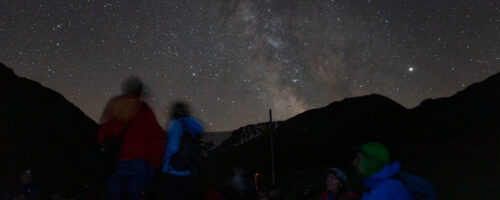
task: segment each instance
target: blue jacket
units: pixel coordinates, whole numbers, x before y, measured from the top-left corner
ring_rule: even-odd
[[[363,195],[361,200],[414,200],[414,199],[404,185],[400,181],[390,178],[399,173],[401,165],[398,161],[393,162],[395,163],[385,165],[384,168],[375,174],[364,179],[365,191]]]
[[[167,139],[166,150],[164,155],[163,160],[162,172],[174,175],[183,176],[191,175],[191,172],[189,170],[183,171],[177,171],[172,168],[169,164],[170,158],[178,151],[180,144],[180,140],[183,133],[182,125],[179,120],[182,120],[185,124],[190,133],[194,136],[197,134],[201,135],[203,132],[203,127],[199,121],[193,118],[188,117],[173,120],[169,123],[167,133]]]

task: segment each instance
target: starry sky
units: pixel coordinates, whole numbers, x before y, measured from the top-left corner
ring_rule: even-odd
[[[138,1],[134,0],[82,0],[76,1],[54,0],[0,0],[0,61],[12,68],[19,76],[28,77],[62,94],[97,122],[107,100],[120,93],[120,82],[130,75],[136,75],[144,81],[148,88],[146,99],[154,109],[161,124],[166,124],[169,104],[176,100],[184,100],[191,104],[195,116],[201,119],[209,131],[232,130],[244,125],[268,120],[268,109],[273,109],[274,120],[284,120],[308,109],[321,107],[344,98],[375,93],[387,96],[408,108],[416,107],[423,99],[449,96],[475,82],[480,81],[500,71],[500,0],[414,0],[410,1],[376,0],[181,0],[177,1],[161,0]]]

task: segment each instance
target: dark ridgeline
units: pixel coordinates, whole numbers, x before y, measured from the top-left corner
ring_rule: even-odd
[[[54,193],[74,193],[82,183],[87,181],[90,176],[89,165],[98,126],[95,122],[84,114],[81,110],[65,99],[62,95],[31,80],[18,77],[11,69],[0,63],[0,170],[0,183],[4,186],[9,182],[15,181],[21,169],[32,168],[34,181],[41,193],[43,199]]]
[[[290,195],[309,187],[318,191],[324,188],[324,169],[334,166],[341,167],[351,176],[350,180],[356,191],[361,192],[361,177],[355,175],[354,169],[350,164],[354,156],[351,146],[369,141],[379,141],[385,143],[391,150],[393,159],[402,161],[404,171],[408,171],[427,178],[434,183],[438,194],[444,199],[460,199],[464,198],[493,199],[500,196],[497,186],[500,175],[500,111],[500,74],[496,74],[484,81],[474,84],[450,97],[426,100],[414,109],[407,109],[388,98],[376,94],[345,99],[322,108],[307,111],[280,123],[274,133],[277,183]],[[209,152],[204,167],[211,171],[204,179],[211,180],[228,178],[228,167],[234,163],[238,164],[243,163],[253,171],[262,172],[269,185],[271,177],[270,146],[270,138],[268,134],[259,134],[251,140],[239,145],[235,141],[240,141],[240,128],[227,140],[232,142],[223,142],[220,146]]]

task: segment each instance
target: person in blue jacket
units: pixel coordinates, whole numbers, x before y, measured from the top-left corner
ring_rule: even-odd
[[[170,112],[171,120],[168,126],[167,133],[167,139],[166,150],[163,159],[162,173],[160,182],[159,195],[160,199],[178,200],[193,199],[193,186],[192,179],[193,173],[192,168],[188,168],[180,170],[173,166],[174,161],[180,152],[183,145],[185,145],[185,137],[189,137],[184,133],[192,134],[190,139],[200,138],[204,129],[200,122],[194,118],[190,116],[189,106],[182,102],[175,102],[171,108]]]
[[[365,189],[361,200],[413,200],[413,197],[406,188],[401,181],[391,178],[400,173],[401,164],[397,161],[390,163],[390,151],[383,145],[376,142],[370,142],[362,145],[357,151],[357,155],[353,162],[354,166],[359,173],[365,177],[363,181]]]

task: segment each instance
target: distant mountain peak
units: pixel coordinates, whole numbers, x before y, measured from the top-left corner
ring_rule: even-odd
[[[334,106],[338,104],[351,103],[359,104],[360,103],[365,102],[373,104],[375,103],[380,104],[382,103],[402,106],[393,100],[385,96],[378,94],[370,94],[368,95],[360,96],[356,97],[352,97],[344,99],[340,101],[336,101],[328,105],[327,107]]]

